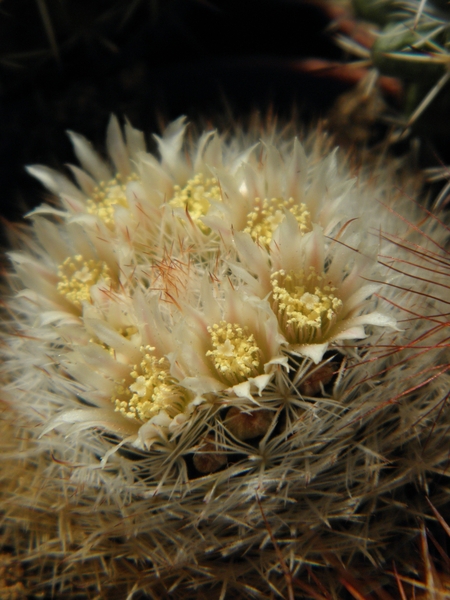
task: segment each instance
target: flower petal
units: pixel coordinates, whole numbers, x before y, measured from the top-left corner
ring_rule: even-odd
[[[85,170],[93,176],[98,182],[103,181],[108,181],[112,176],[111,171],[107,165],[93,149],[91,143],[83,136],[71,131],[67,131],[73,145],[75,153],[79,161]]]
[[[311,359],[317,365],[322,359],[330,343],[324,343],[322,344],[307,344],[291,346],[289,349],[292,352]]]

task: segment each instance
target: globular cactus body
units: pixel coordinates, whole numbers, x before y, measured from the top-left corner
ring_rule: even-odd
[[[265,596],[271,590],[282,596],[290,586],[283,564],[294,578],[303,578],[306,565],[325,570],[335,558],[350,566],[370,557],[372,571],[392,557],[394,542],[407,543],[416,533],[411,513],[420,511],[428,492],[437,508],[448,502],[445,471],[448,458],[448,300],[450,265],[445,246],[447,231],[440,221],[408,199],[414,183],[397,192],[387,168],[352,170],[320,131],[300,144],[298,139],[267,130],[258,144],[256,132],[223,136],[207,131],[194,143],[186,143],[184,119],[175,120],[157,140],[159,157],[147,153],[142,134],[126,124],[124,137],[114,117],[106,133],[110,164],[98,156],[84,137],[71,135],[82,168],[71,167],[77,183],[43,166],[30,169],[59,200],[59,205],[46,204],[29,214],[34,226],[21,235],[22,249],[10,254],[14,269],[9,278],[16,295],[8,304],[3,337],[2,396],[7,435],[1,437],[6,467],[2,470],[3,542],[24,563],[27,590],[52,589],[56,594],[130,598],[142,592],[158,598],[165,592],[176,598]]]

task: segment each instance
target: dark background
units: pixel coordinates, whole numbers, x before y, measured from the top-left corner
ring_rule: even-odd
[[[18,220],[25,211],[44,200],[44,190],[23,170],[26,164],[41,163],[60,169],[67,162],[75,162],[71,147],[64,131],[69,129],[82,133],[101,149],[104,145],[105,130],[110,113],[125,116],[151,140],[151,132],[160,132],[161,124],[184,113],[191,119],[223,123],[228,118],[244,118],[254,109],[264,114],[271,110],[284,118],[289,118],[295,108],[306,123],[324,114],[345,86],[335,80],[304,74],[298,67],[299,59],[310,57],[335,58],[340,55],[326,29],[329,21],[316,6],[297,0],[0,0],[0,173],[2,214],[11,220]]]

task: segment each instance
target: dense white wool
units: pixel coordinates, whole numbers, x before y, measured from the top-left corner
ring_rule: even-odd
[[[399,490],[411,482],[427,489],[430,474],[441,470],[448,453],[448,299],[450,263],[445,247],[448,232],[440,221],[419,208],[378,169],[353,172],[321,133],[304,141],[266,134],[260,142],[253,135],[232,137],[209,131],[192,144],[185,143],[185,119],[172,122],[157,140],[159,157],[147,153],[142,134],[126,124],[124,139],[116,119],[112,117],[107,134],[108,161],[102,159],[80,135],[70,134],[82,168],[71,167],[76,182],[41,165],[29,169],[60,201],[59,209],[44,205],[29,214],[33,226],[23,234],[26,249],[9,253],[13,267],[3,338],[2,396],[7,421],[25,429],[23,448],[15,452],[11,440],[4,455],[21,461],[21,476],[33,482],[35,501],[20,488],[17,506],[37,502],[56,533],[50,512],[53,505],[67,528],[44,547],[54,553],[58,538],[74,542],[80,554],[61,553],[75,571],[79,561],[98,552],[89,546],[96,538],[100,556],[131,556],[152,562],[140,589],[147,590],[157,573],[166,582],[182,581],[200,563],[208,570],[208,557],[255,551],[269,541],[258,501],[291,555],[314,561],[324,549],[349,558],[356,551],[371,552],[396,528],[393,514],[368,533],[371,510]],[[262,410],[267,427],[257,440],[226,425],[229,407],[239,407],[250,421]],[[14,496],[11,471],[5,470],[7,502]],[[241,574],[258,581],[251,558]],[[135,539],[123,550],[110,538]],[[427,438],[427,455],[414,462]],[[6,510],[10,524],[16,522],[15,510]],[[101,516],[95,523],[91,515],[94,505]],[[312,544],[310,531],[316,531],[320,543]],[[260,567],[267,578],[270,571],[269,561]],[[38,482],[42,476],[49,486],[46,492]]]

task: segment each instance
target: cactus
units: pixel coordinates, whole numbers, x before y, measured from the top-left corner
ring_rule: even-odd
[[[333,17],[337,17],[337,27],[340,19],[346,34],[337,36],[336,42],[349,53],[361,60],[352,65],[370,67],[381,85],[382,79],[386,89],[391,88],[387,83],[386,76],[400,80],[404,90],[403,94],[395,94],[401,109],[395,120],[400,127],[390,139],[396,141],[412,131],[424,137],[433,138],[445,137],[448,133],[447,118],[449,103],[449,19],[448,2],[421,2],[414,0],[403,2],[392,0],[354,0],[350,2],[318,3]],[[374,76],[366,82],[366,96],[374,93]],[[350,14],[356,22],[349,28],[347,20]],[[392,120],[392,115],[385,110],[383,116]]]
[[[81,167],[71,166],[72,179],[41,165],[28,168],[51,192],[51,200],[28,215],[33,225],[17,232],[19,248],[11,253],[2,335],[2,397],[1,545],[23,571],[25,583],[10,593],[96,598],[171,597],[176,598],[295,597],[318,577],[333,594],[339,593],[336,563],[368,573],[364,593],[379,585],[380,570],[395,557],[400,568],[407,569],[410,541],[419,533],[415,518],[428,511],[427,495],[438,511],[448,504],[449,378],[447,301],[450,264],[446,248],[448,230],[439,219],[410,199],[419,193],[419,182],[410,174],[401,179],[396,163],[357,167],[318,129],[300,143],[290,128],[220,134],[212,130],[186,140],[184,117],[172,122],[156,140],[160,157],[147,152],[143,135],[126,123],[124,135],[113,117],[107,131],[108,160],[103,159],[81,135],[69,134]]]

